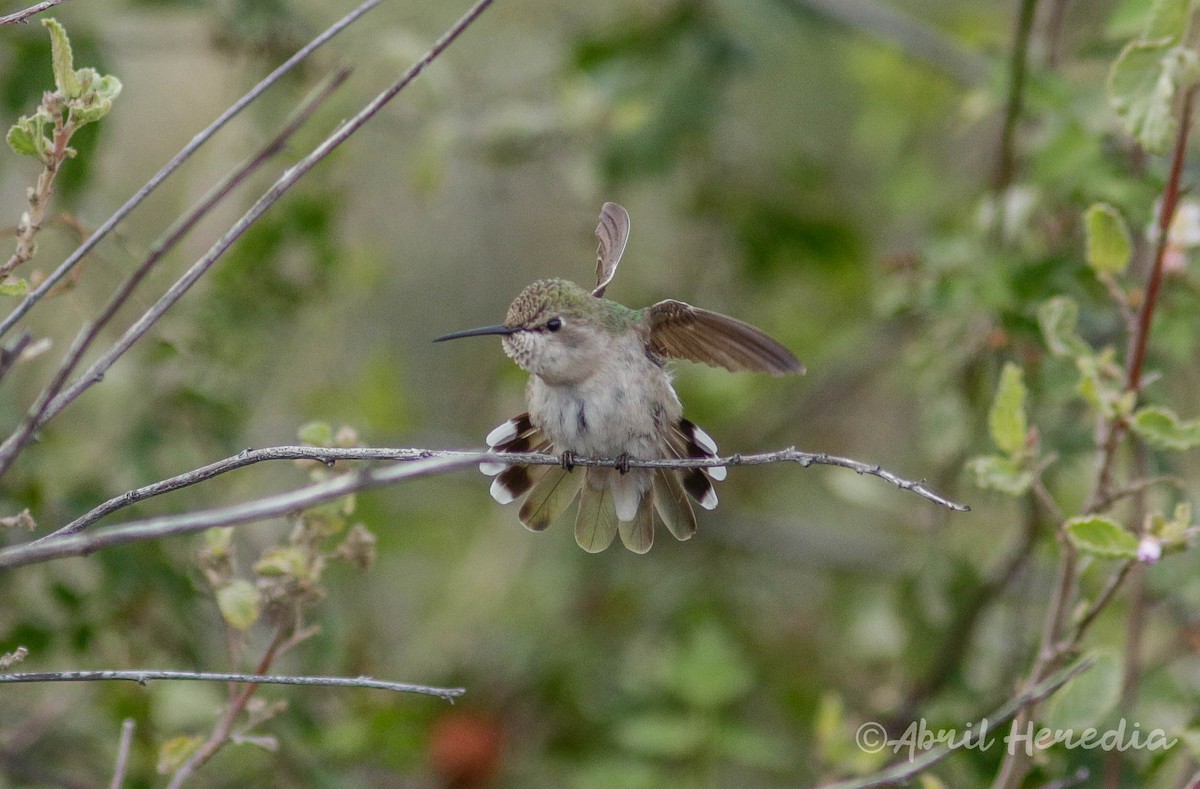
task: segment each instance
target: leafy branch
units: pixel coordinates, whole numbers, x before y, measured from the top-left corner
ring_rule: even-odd
[[[35,238],[45,219],[57,176],[65,160],[77,154],[68,142],[79,129],[104,117],[121,91],[123,85],[115,76],[101,74],[92,68],[75,69],[71,47],[65,29],[53,18],[41,21],[50,32],[55,90],[46,92],[36,112],[29,116],[23,116],[9,129],[6,140],[14,152],[37,159],[43,167],[35,186],[27,190],[29,209],[22,214],[16,230],[17,247],[9,260],[0,266],[0,279],[8,278],[14,269],[32,259],[36,251]],[[9,282],[4,285],[7,292],[21,293],[26,284]]]
[[[0,446],[0,475],[7,471],[35,432],[87,389],[102,380],[107,370],[163,316],[221,257],[254,223],[306,174],[356,132],[404,89],[478,18],[494,0],[480,0],[435,42],[433,46],[394,82],[321,142],[307,155],[283,173],[276,181],[226,233],[169,288],[124,334],[68,387],[64,381],[84,353],[81,344],[90,342],[88,328],[81,332],[51,385],[45,389],[18,428]],[[128,297],[128,292],[113,300],[123,303]]]
[[[0,323],[0,337],[6,334],[43,298],[82,261],[87,254],[205,143],[267,90],[319,48],[380,3],[383,0],[366,0],[353,10],[341,18],[305,45],[248,91],[195,136],[103,223],[69,256],[16,306]]]

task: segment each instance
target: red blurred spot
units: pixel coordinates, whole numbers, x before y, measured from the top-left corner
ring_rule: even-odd
[[[503,731],[498,722],[478,712],[452,711],[442,716],[433,726],[429,746],[429,760],[434,771],[442,778],[445,786],[457,789],[470,789],[487,786],[499,770],[503,741]]]

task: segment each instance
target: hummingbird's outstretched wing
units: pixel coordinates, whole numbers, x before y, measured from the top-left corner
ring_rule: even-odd
[[[649,347],[661,356],[698,362],[735,371],[765,372],[774,375],[804,372],[804,367],[786,347],[750,324],[727,316],[701,309],[676,300],[664,300],[646,309],[650,332]]]
[[[626,210],[617,203],[607,202],[603,205],[598,225],[595,232],[599,240],[597,255],[596,286],[592,293],[596,298],[602,297],[607,286],[613,278],[629,237],[630,229],[630,219]]]

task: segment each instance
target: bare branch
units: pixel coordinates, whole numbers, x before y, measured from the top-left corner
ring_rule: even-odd
[[[110,784],[110,789],[121,789],[124,779],[135,726],[135,719],[128,718],[123,721],[113,778]]]
[[[408,479],[425,476],[468,466],[478,462],[479,453],[474,453],[469,457],[442,457],[359,470],[293,491],[227,507],[139,521],[93,533],[86,533],[16,546],[0,551],[0,569],[25,565],[62,557],[87,555],[99,549],[141,540],[188,534],[219,526],[228,526],[287,515],[356,492]]]
[[[56,6],[66,2],[66,0],[42,0],[42,1],[22,10],[0,17],[0,26],[18,24],[25,24],[30,17]]]
[[[562,460],[560,456],[546,454],[440,450],[409,448],[328,448],[308,446],[279,446],[249,450],[179,475],[113,497],[56,531],[40,538],[38,543],[78,533],[109,514],[147,499],[206,481],[227,472],[265,461],[294,460],[311,460],[331,465],[340,460],[384,460],[407,461],[439,457],[464,459],[468,462],[489,461],[539,465],[559,465]],[[715,458],[642,460],[628,459],[629,468],[676,468],[757,465],[779,462],[796,462],[805,467],[813,465],[834,465],[879,477],[955,511],[970,511],[968,506],[950,500],[926,488],[923,483],[906,480],[877,466],[821,453],[806,453],[790,448],[776,452]],[[574,465],[620,467],[618,459],[574,457]]]
[[[331,448],[292,446],[246,451],[238,455],[111,499],[55,533],[33,542],[0,550],[0,570],[63,557],[84,555],[117,544],[195,532],[214,527],[238,524],[289,514],[355,492],[404,480],[464,468],[483,461],[527,465],[561,465],[562,457],[548,454],[410,449],[358,448]],[[105,515],[145,499],[210,479],[220,474],[265,460],[310,459],[330,464],[338,460],[381,458],[407,460],[388,466],[356,470],[336,478],[293,491],[229,507],[138,521],[87,535],[80,532]],[[574,457],[575,466],[684,469],[701,467],[761,465],[779,462],[795,462],[805,467],[813,465],[835,465],[878,477],[956,511],[969,511],[969,507],[946,498],[917,482],[904,479],[881,467],[823,453],[805,453],[791,448],[769,453],[718,458],[656,459],[647,460]]]
[[[54,375],[27,413],[18,428],[0,447],[0,475],[5,472],[39,427],[43,425],[70,401],[62,401],[55,412],[50,411],[65,383],[100,333],[130,298],[137,287],[158,263],[190,230],[239,185],[284,149],[287,142],[349,76],[349,69],[342,69],[327,80],[300,105],[286,124],[258,151],[216,185],[187,213],[177,221],[155,242],[146,258],[113,294],[98,316],[82,327]]]
[[[306,156],[286,171],[224,235],[170,287],[164,295],[148,310],[68,388],[40,409],[42,416],[25,424],[0,447],[0,474],[8,468],[16,454],[34,431],[92,385],[101,381],[109,368],[139,339],[204,275],[238,238],[308,172],[366,123],[409,84],[485,11],[494,0],[479,1],[436,41],[434,45],[395,82],[372,100],[352,118],[341,125]]]
[[[197,150],[238,114],[285,74],[372,8],[383,0],[366,0],[362,4],[336,22],[269,74],[209,125],[200,132],[114,213],[50,275],[24,298],[18,306],[0,322],[0,337],[9,332],[17,322],[65,276],[138,205]]]
[[[1029,706],[1049,696],[1074,677],[1089,669],[1093,662],[1093,658],[1086,658],[1059,672],[1027,691],[1012,699],[971,729],[970,733],[964,732],[962,740],[930,750],[916,757],[862,778],[822,785],[821,789],[868,789],[905,783],[949,756],[956,750],[977,745],[989,732],[993,732]]]
[[[99,670],[95,671],[73,671],[0,674],[0,683],[62,682],[113,681],[132,681],[142,685],[158,680],[292,685],[369,688],[434,696],[450,702],[466,693],[464,688],[446,688],[380,680],[368,677],[302,676],[157,670]]]

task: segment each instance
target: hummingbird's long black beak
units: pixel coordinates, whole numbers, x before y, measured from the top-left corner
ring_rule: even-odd
[[[466,330],[448,334],[435,338],[433,342],[439,342],[454,339],[476,336],[491,335],[509,335],[515,333],[517,329],[508,327],[504,325],[495,325]]]

